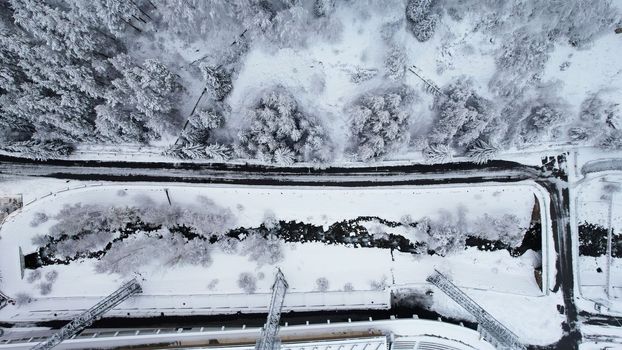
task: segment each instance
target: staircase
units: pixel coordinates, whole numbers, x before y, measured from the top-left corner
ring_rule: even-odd
[[[474,316],[479,324],[478,329],[485,339],[491,341],[497,348],[514,350],[517,349],[523,350],[527,348],[522,344],[514,333],[504,326],[455,285],[446,277],[435,269],[435,273],[429,276],[426,280],[440,289],[457,303]]]
[[[31,350],[44,350],[51,349],[61,343],[61,342],[74,336],[83,329],[91,324],[105,313],[137,293],[142,293],[142,288],[135,279],[132,279],[101,301],[91,308],[79,315],[53,335],[46,340],[31,348]]]

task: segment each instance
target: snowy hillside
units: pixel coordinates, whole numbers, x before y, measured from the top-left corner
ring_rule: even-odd
[[[174,158],[217,160],[244,159],[270,163],[368,161],[408,158],[442,163],[452,156],[467,156],[479,163],[498,156],[500,152],[523,148],[537,149],[544,145],[591,145],[607,149],[622,148],[622,111],[616,98],[622,87],[619,38],[613,31],[620,26],[619,4],[606,1],[466,1],[445,3],[431,0],[350,1],[341,0],[197,1],[54,1],[14,0],[2,3],[0,54],[4,62],[0,87],[0,146],[4,152],[38,158],[61,158],[80,148],[82,157],[96,158],[99,148],[122,143],[115,151],[121,155],[141,145]]]

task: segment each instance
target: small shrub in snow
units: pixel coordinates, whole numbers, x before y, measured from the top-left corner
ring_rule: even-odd
[[[450,253],[463,249],[465,247],[466,235],[462,230],[455,225],[444,220],[440,220],[438,221],[434,221],[430,226],[427,242],[428,249],[433,251],[440,256],[445,256]]]
[[[51,293],[52,289],[52,283],[48,282],[43,282],[38,285],[39,289],[41,295],[47,295]]]
[[[279,223],[279,221],[276,216],[276,214],[271,210],[269,209],[264,212],[263,219],[263,225],[269,230],[276,228]]]
[[[33,216],[33,218],[29,225],[32,227],[36,227],[41,224],[48,221],[49,218],[48,218],[47,214],[46,214],[42,212],[36,212]]]
[[[328,279],[324,277],[321,277],[316,280],[316,289],[321,292],[325,292],[328,291],[329,287],[329,283]]]
[[[350,76],[350,80],[352,83],[359,84],[366,81],[370,80],[378,74],[378,70],[374,68],[370,69],[356,66],[354,69],[348,71]]]
[[[522,226],[519,218],[513,214],[505,214],[501,216],[492,216],[484,213],[484,216],[477,219],[474,224],[475,232],[473,232],[483,238],[494,241],[498,240],[513,247],[517,246],[521,243],[527,228]]]
[[[247,113],[248,125],[239,132],[235,150],[241,157],[258,159],[271,162],[285,164],[304,161],[324,161],[329,159],[329,143],[325,131],[316,118],[302,111],[297,102],[291,94],[280,87],[264,94],[256,107]]]
[[[14,299],[17,307],[20,307],[30,303],[34,300],[33,299],[31,295],[23,292],[20,292],[15,295]]]
[[[407,112],[407,107],[412,101],[414,93],[409,87],[403,86],[396,89],[391,89],[379,94],[369,93],[360,98],[350,110],[352,134],[350,143],[352,149],[359,159],[366,161],[382,158],[408,142],[409,138],[409,122],[410,116]]]
[[[226,237],[222,237],[224,238],[219,239],[216,244],[221,251],[228,254],[232,254],[237,253],[239,249],[240,241],[234,238]]]
[[[589,140],[594,137],[594,134],[595,130],[591,130],[591,129],[592,128],[579,126],[580,127],[572,127],[568,129],[568,135],[571,141],[576,142],[584,142]]]
[[[370,281],[370,287],[372,290],[376,290],[381,291],[379,290],[384,290],[388,287],[387,278],[386,276],[383,276],[382,279],[381,279],[377,281]]]
[[[57,279],[58,275],[58,272],[55,270],[50,270],[52,271],[48,271],[45,275],[45,279],[50,283],[54,283]]]
[[[242,254],[248,256],[250,261],[256,261],[260,266],[266,264],[273,265],[283,260],[284,256],[282,241],[271,235],[265,238],[258,234],[254,234],[246,238],[242,243],[243,247],[242,250]]]
[[[553,128],[559,126],[564,120],[564,115],[554,106],[546,104],[542,104],[537,106],[532,107],[527,117],[523,123],[520,135],[520,140],[522,144],[533,144],[549,135]]]
[[[344,284],[343,290],[347,292],[351,292],[354,291],[354,287],[352,283],[348,282],[349,283]]]
[[[385,65],[386,75],[389,79],[396,80],[400,80],[404,77],[406,68],[406,55],[403,49],[396,46],[392,46],[389,50],[385,59]]]
[[[248,294],[251,294],[255,292],[257,288],[256,283],[256,279],[254,275],[248,272],[245,272],[240,274],[238,280],[238,287]]]
[[[212,279],[207,286],[207,289],[211,291],[213,291],[216,287],[219,282],[219,279]]]

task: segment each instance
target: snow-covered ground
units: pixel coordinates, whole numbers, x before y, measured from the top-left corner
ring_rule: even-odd
[[[346,190],[342,189],[277,189],[273,188],[210,186],[203,187],[167,186],[171,201],[178,203],[193,203],[200,194],[235,212],[238,226],[251,227],[260,225],[268,214],[282,220],[296,220],[321,225],[328,225],[337,221],[369,215],[397,221],[407,214],[415,218],[427,216],[433,218],[439,217],[443,210],[452,212],[472,201],[480,204],[468,210],[466,214],[475,217],[480,215],[512,212],[518,214],[525,224],[529,223],[534,197],[528,185],[460,188],[407,188]],[[506,251],[484,253],[472,248],[448,259],[427,257],[421,261],[406,253],[394,253],[396,262],[392,261],[390,251],[381,249],[358,249],[314,243],[304,244],[288,244],[288,253],[282,267],[293,290],[312,290],[316,278],[323,277],[333,280],[332,289],[339,290],[349,281],[357,289],[369,289],[369,283],[385,278],[398,284],[422,283],[429,272],[435,267],[463,269],[480,260],[477,279],[470,281],[467,274],[455,274],[460,282],[464,277],[464,287],[484,288],[530,295],[541,294],[532,277],[533,265],[539,263],[538,258],[529,254],[517,259],[511,258]],[[35,212],[44,212],[52,217],[64,204],[84,203],[139,205],[145,196],[162,203],[167,201],[163,186],[116,185],[70,190],[41,199],[25,207],[21,214],[13,216],[2,226],[2,249],[9,251],[2,256],[2,265],[17,267],[14,248],[20,245],[25,253],[36,248],[29,240],[35,233],[44,233],[55,221],[51,220],[33,229],[28,226]],[[211,270],[219,281],[216,292],[228,292],[239,291],[235,283],[238,275],[227,270],[226,266],[240,266],[239,271],[249,270],[271,276],[273,267],[267,266],[258,268],[247,262],[245,257],[223,254],[215,257]],[[50,297],[71,294],[89,295],[98,289],[91,285],[86,288],[63,282],[64,277],[69,281],[92,270],[89,260],[69,267],[67,273],[64,266],[45,267],[60,271],[59,280]],[[159,271],[152,276],[163,284],[180,275],[176,268],[169,271]],[[5,269],[7,291],[15,293],[21,288],[30,288],[24,281],[13,286],[9,280],[9,274]],[[119,282],[118,276],[98,277],[96,282],[101,287]],[[183,266],[184,276],[199,274],[202,268]],[[268,278],[260,282],[260,290],[267,290],[272,281]],[[205,290],[205,282],[198,280],[193,288],[197,291]],[[183,283],[178,291],[190,292],[191,284]],[[117,193],[118,189],[125,189],[128,195],[120,198]],[[334,269],[346,261],[348,268]],[[167,286],[167,291],[173,293],[175,284]],[[515,277],[526,276],[524,283]],[[411,268],[416,268],[418,272],[413,274]]]
[[[622,227],[622,193],[617,192],[616,187],[622,183],[622,176],[618,174],[608,174],[588,179],[577,188],[576,202],[577,212],[576,225],[586,223],[598,225],[606,229],[613,226],[613,245],[619,240]],[[596,301],[607,306],[611,311],[622,312],[622,258],[613,257],[610,273],[611,287],[611,294],[608,299],[606,292],[607,278],[607,259],[605,255],[595,257],[589,256],[578,256],[578,278],[582,295],[589,300]]]
[[[5,182],[0,189],[29,192],[24,199],[27,204],[20,213],[12,215],[0,229],[0,263],[5,279],[2,291],[10,295],[22,292],[30,293],[39,300],[19,308],[9,307],[1,312],[8,317],[45,317],[43,310],[57,304],[60,299],[68,308],[85,306],[117,287],[127,278],[116,274],[95,274],[93,261],[87,259],[67,265],[41,267],[42,274],[55,269],[59,274],[50,294],[42,296],[34,285],[21,278],[17,247],[28,253],[35,248],[31,241],[32,235],[44,233],[55,223],[54,218],[34,228],[29,226],[34,214],[41,211],[52,217],[66,204],[139,205],[148,197],[158,203],[167,203],[166,188],[173,204],[195,205],[198,196],[206,197],[235,214],[237,226],[253,227],[262,223],[267,215],[282,220],[295,220],[325,226],[337,221],[368,215],[396,221],[405,216],[439,218],[445,212],[454,213],[464,209],[468,217],[512,213],[528,225],[534,203],[534,186],[528,182],[510,185],[436,186],[377,188],[286,188],[218,185],[200,186],[121,184],[91,184],[81,189],[76,182],[67,183],[55,180],[43,180],[35,186],[28,182]],[[530,251],[518,258],[511,257],[507,251],[485,252],[472,248],[446,256],[419,256],[377,248],[358,248],[318,243],[286,243],[285,258],[279,264],[287,279],[292,293],[304,293],[316,291],[316,279],[323,277],[329,281],[328,291],[342,291],[346,283],[351,284],[355,291],[372,293],[351,298],[350,303],[360,300],[364,303],[382,297],[373,293],[374,285],[384,285],[388,288],[426,288],[425,278],[436,268],[446,274],[503,322],[530,342],[544,344],[555,341],[560,336],[559,315],[555,310],[557,295],[544,296],[534,279],[534,266],[540,266],[542,257]],[[270,265],[259,266],[245,257],[216,251],[212,255],[214,263],[207,268],[196,266],[165,267],[157,264],[139,269],[145,293],[135,302],[120,309],[152,308],[156,305],[183,313],[210,313],[209,308],[218,309],[219,299],[208,296],[230,295],[225,303],[248,307],[245,303],[262,303],[246,298],[236,283],[240,272],[249,272],[258,277],[256,296],[263,300],[271,285],[275,267]],[[520,325],[521,315],[503,306],[508,303],[518,308],[536,303],[551,311],[550,317],[542,317],[536,323],[539,334]],[[447,300],[432,307],[443,314],[468,317]],[[170,304],[164,295],[177,295],[176,300],[185,305]],[[342,297],[337,294],[324,299],[327,305]],[[40,197],[50,191],[54,193],[33,202],[31,197]],[[437,292],[434,300],[444,300]],[[89,283],[75,283],[78,279]],[[69,187],[74,189],[57,192]]]

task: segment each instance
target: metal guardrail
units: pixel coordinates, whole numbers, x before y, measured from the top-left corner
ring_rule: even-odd
[[[516,335],[497,320],[472,299],[462,291],[440,272],[435,269],[435,273],[429,276],[426,280],[440,289],[457,303],[474,316],[479,324],[478,329],[485,339],[492,340],[495,346],[502,349],[525,350],[526,348],[519,340]]]

